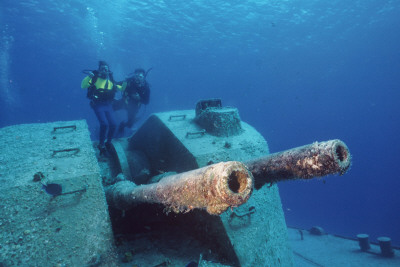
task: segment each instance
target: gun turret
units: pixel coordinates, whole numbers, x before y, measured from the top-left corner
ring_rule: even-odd
[[[319,142],[270,155],[267,142],[254,128],[241,120],[237,109],[232,107],[223,107],[219,99],[211,99],[198,102],[195,110],[181,110],[152,114],[131,137],[112,141],[114,149],[111,159],[116,163],[111,170],[116,175],[121,172],[128,181],[119,182],[106,189],[108,203],[114,207],[130,211],[119,213],[122,218],[114,217],[114,224],[117,229],[127,228],[158,227],[160,222],[178,224],[182,220],[184,227],[189,219],[204,243],[211,244],[219,243],[218,247],[227,249],[218,253],[231,260],[231,266],[293,266],[292,253],[287,243],[287,232],[277,182],[298,179],[309,179],[338,173],[343,175],[350,167],[351,156],[346,145],[341,140],[334,140]],[[174,172],[179,174],[165,177],[156,183],[152,183],[156,177]],[[179,213],[172,216],[159,213],[160,208],[167,212],[172,211]],[[235,161],[240,170],[229,167],[230,161]],[[161,205],[138,205],[141,203],[157,203]],[[211,214],[220,216],[209,216],[204,210]]]

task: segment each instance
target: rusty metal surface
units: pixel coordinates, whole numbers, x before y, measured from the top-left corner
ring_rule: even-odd
[[[246,162],[246,164],[253,175],[255,180],[255,185],[256,189],[261,188],[264,184],[287,180],[298,179],[307,179],[329,175],[338,173],[342,175],[348,170],[351,164],[351,155],[345,143],[337,139],[323,142],[319,142],[268,155],[268,156]]]
[[[247,201],[251,194],[253,186],[253,179],[243,163],[231,161],[232,162],[223,162],[180,174],[168,176],[154,184],[136,186],[132,183],[126,181],[117,183],[106,190],[107,198],[114,206],[122,209],[126,209],[138,203],[159,203],[165,206],[167,211],[173,211],[177,213],[183,212],[187,212],[193,209],[206,209],[208,213],[218,215],[225,211],[229,207],[235,207],[239,206]]]

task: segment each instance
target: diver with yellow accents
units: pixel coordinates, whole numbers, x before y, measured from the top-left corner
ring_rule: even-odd
[[[116,84],[113,78],[113,73],[110,71],[109,66],[105,61],[99,61],[98,70],[88,71],[83,72],[88,75],[82,80],[81,86],[83,89],[87,89],[87,97],[91,100],[90,105],[94,111],[97,118],[100,124],[100,129],[98,149],[99,149],[101,155],[105,155],[107,152],[106,148],[110,145],[116,129],[116,122],[114,118],[114,112],[112,106],[116,90],[122,90],[121,86]],[[107,133],[107,142],[105,142],[106,138]]]

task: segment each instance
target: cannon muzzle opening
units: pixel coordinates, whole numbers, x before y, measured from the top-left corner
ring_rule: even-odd
[[[222,210],[215,213],[219,214],[226,210],[228,206],[232,207],[235,207],[245,203],[250,196],[252,192],[253,184],[253,178],[251,174],[247,169],[243,163],[237,162],[228,162],[214,170],[219,175],[218,182],[214,190],[212,187],[209,188],[216,192],[212,193],[218,195],[224,200],[224,201],[212,208],[215,209],[216,207],[224,209]],[[209,212],[210,208],[206,208],[208,212],[213,214],[215,212]],[[217,163],[215,166],[219,166]],[[224,169],[220,168],[224,166]],[[229,204],[227,207],[225,204]],[[226,206],[226,208],[222,207]]]
[[[228,178],[228,186],[231,191],[235,193],[239,193],[243,192],[248,185],[248,183],[246,177],[247,173],[246,176],[243,172],[235,171],[231,173]]]
[[[347,160],[348,159],[348,155],[347,151],[348,152],[346,148],[340,145],[338,145],[336,149],[336,153],[339,160],[339,161],[343,161],[342,162]]]
[[[335,156],[336,160],[338,166],[340,167],[338,172],[343,175],[349,168],[351,164],[351,158],[349,150],[346,145],[345,143],[340,140],[334,140],[330,142],[336,141],[333,144],[336,157]]]

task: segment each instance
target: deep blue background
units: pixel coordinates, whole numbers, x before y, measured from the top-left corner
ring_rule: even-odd
[[[243,120],[255,127],[268,141],[271,153],[314,142],[339,138],[347,144],[353,154],[353,166],[346,175],[307,182],[289,182],[280,184],[281,197],[288,225],[308,228],[317,224],[330,233],[354,236],[358,233],[369,233],[373,242],[377,236],[389,235],[395,244],[400,244],[400,166],[400,115],[400,1],[392,0],[319,1],[315,0],[213,1],[182,1],[178,0],[150,1],[53,1],[49,0],[33,1],[2,0],[0,4],[1,46],[0,52],[0,127],[17,124],[64,120],[87,119],[92,132],[96,132],[98,125],[80,84],[83,77],[81,70],[96,68],[99,59],[108,61],[118,81],[138,67],[154,67],[148,78],[152,86],[152,98],[144,118],[154,112],[179,109],[192,109],[199,99],[220,97],[225,105],[237,107]]]

